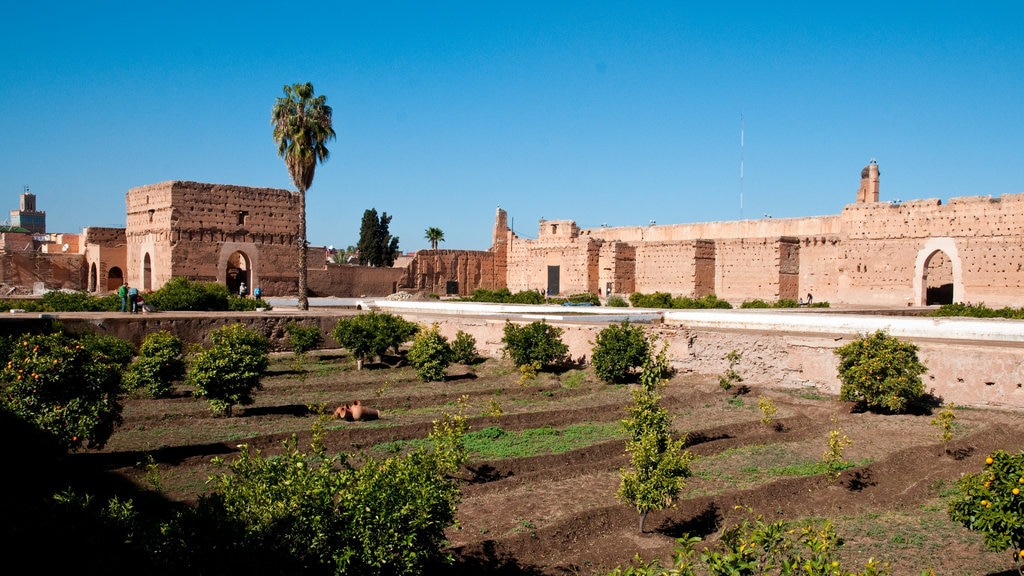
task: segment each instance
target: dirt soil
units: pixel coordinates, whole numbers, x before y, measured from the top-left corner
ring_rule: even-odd
[[[683,494],[673,507],[649,514],[641,534],[636,511],[616,500],[620,469],[628,464],[622,440],[608,441],[560,454],[470,462],[461,475],[463,497],[458,514],[459,526],[448,531],[457,574],[516,574],[539,575],[600,574],[630,563],[635,555],[669,564],[677,538],[690,533],[712,544],[722,528],[743,519],[742,505],[769,520],[832,519],[844,541],[842,556],[846,570],[855,570],[872,556],[890,562],[894,574],[918,575],[928,567],[940,574],[1017,574],[1009,553],[985,552],[980,536],[947,521],[942,497],[962,474],[980,471],[985,455],[997,449],[1016,451],[1024,447],[1024,414],[986,409],[957,409],[957,437],[943,446],[926,410],[914,415],[879,415],[855,410],[853,406],[814,391],[750,390],[745,394],[722,391],[715,375],[679,374],[671,379],[663,396],[680,434],[687,434],[689,449],[699,457]],[[129,399],[124,422],[103,451],[85,451],[74,457],[143,486],[147,483],[144,462],[151,455],[160,470],[161,490],[174,500],[193,501],[203,490],[213,456],[231,457],[242,441],[271,455],[294,433],[307,446],[312,415],[306,406],[320,402],[332,407],[355,398],[382,411],[376,422],[333,422],[327,437],[328,451],[358,452],[386,442],[424,437],[442,409],[451,410],[457,397],[468,396],[471,430],[495,425],[507,430],[622,420],[629,400],[629,387],[602,384],[587,370],[542,375],[527,387],[517,384],[518,376],[506,362],[491,360],[471,368],[452,367],[448,383],[421,384],[409,368],[372,365],[357,373],[348,357],[326,353],[310,359],[304,369],[293,369],[285,357],[275,361],[253,406],[237,407],[232,418],[212,418],[203,403],[184,392],[165,400]],[[823,477],[764,472],[775,466],[820,461],[831,429],[838,427],[852,441],[843,456],[856,465],[831,484]],[[762,395],[771,399],[780,411],[770,426],[761,423],[757,402]],[[505,412],[497,417],[483,415],[493,399]]]

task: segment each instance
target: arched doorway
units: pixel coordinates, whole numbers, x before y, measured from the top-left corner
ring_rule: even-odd
[[[968,297],[964,287],[963,269],[955,241],[951,237],[929,238],[919,251],[915,261],[913,284],[913,304],[918,305],[929,305],[951,303],[956,299],[965,301]]]
[[[152,264],[150,255],[147,252],[144,256],[143,265],[143,290],[148,291],[152,290]]]
[[[240,285],[244,281],[247,286],[250,293],[252,289],[251,274],[251,265],[248,256],[244,253],[240,251],[236,251],[229,256],[226,267],[225,280],[226,286],[230,294],[238,294]]]
[[[97,291],[97,267],[95,263],[91,263],[89,267],[89,273],[87,287],[87,291],[91,293]]]
[[[925,298],[925,305],[935,305],[952,304],[954,300],[954,289],[951,259],[943,251],[937,250],[927,257],[924,268],[924,273],[922,281],[926,291]]]
[[[116,291],[124,282],[124,275],[121,269],[115,266],[110,269],[107,274],[106,285],[107,291]]]

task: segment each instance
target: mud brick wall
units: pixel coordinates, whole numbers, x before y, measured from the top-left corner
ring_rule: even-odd
[[[504,279],[498,280],[495,274],[495,253],[487,251],[449,250],[424,250],[418,252],[406,268],[398,284],[399,290],[447,295],[448,282],[457,282],[457,294],[464,296],[472,294],[478,287],[493,290],[504,286]]]
[[[755,298],[759,298],[772,302],[784,297],[795,297],[796,295],[783,294],[782,290],[792,290],[792,285],[781,281],[782,251],[784,245],[791,248],[793,241],[789,240],[763,238],[761,239],[737,239],[716,241],[716,273],[715,292],[718,297],[736,303]],[[791,260],[786,266],[792,266],[792,255],[787,252],[787,258]]]
[[[526,290],[542,290],[547,286],[548,274],[548,266],[558,266],[560,270],[560,293],[566,295],[587,292],[597,293],[600,244],[588,238],[572,237],[563,239],[550,237],[546,239],[534,241],[515,239],[508,248],[507,280],[509,291],[516,292]]]
[[[0,255],[0,282],[6,285],[13,286],[33,287],[37,283],[42,283],[44,288],[48,290],[70,289],[77,290],[82,289],[86,281],[86,266],[84,258],[77,254],[50,254],[28,251],[1,250]]]
[[[840,239],[835,236],[815,236],[801,238],[799,250],[799,288],[797,292],[797,298],[805,298],[808,293],[812,294],[816,302],[836,302],[838,298],[838,280],[844,264],[840,259]]]
[[[637,246],[635,259],[636,281],[636,291],[644,293],[667,292],[675,296],[698,297],[714,291],[714,279],[715,245],[711,240],[696,240],[695,241],[661,242],[646,242]]]
[[[308,273],[309,295],[323,297],[343,297],[386,296],[397,292],[399,283],[405,273],[403,268],[385,268],[331,264],[322,269],[310,269]],[[297,285],[293,285],[287,294],[292,295],[297,294]]]
[[[636,291],[635,269],[636,247],[630,244],[619,242],[608,242],[601,245],[598,254],[598,273],[599,287],[605,296],[616,294],[626,297]],[[604,293],[610,284],[610,293]]]

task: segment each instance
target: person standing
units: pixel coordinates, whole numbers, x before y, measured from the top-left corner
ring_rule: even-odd
[[[248,288],[245,282],[241,282],[240,284],[238,293],[240,298],[246,298],[248,294]]]
[[[130,287],[127,292],[128,294],[128,303],[131,313],[137,312],[138,290],[136,287]]]
[[[118,288],[118,294],[120,298],[121,302],[121,311],[122,313],[127,311],[127,305],[128,285],[126,281]]]

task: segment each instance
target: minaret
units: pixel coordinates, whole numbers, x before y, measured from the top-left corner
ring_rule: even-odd
[[[877,163],[875,159],[871,159],[868,165],[862,169],[860,188],[857,193],[856,203],[877,203],[879,200],[879,171]]]

